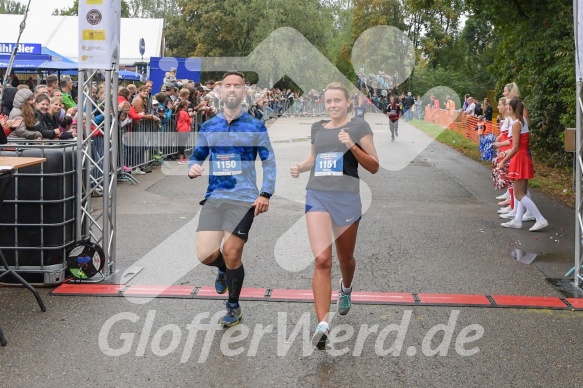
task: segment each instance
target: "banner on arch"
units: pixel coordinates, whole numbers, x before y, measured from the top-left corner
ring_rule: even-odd
[[[121,11],[121,2],[118,0],[80,0],[78,11],[79,45],[79,50],[78,59],[79,69],[92,69],[119,70],[120,29]]]

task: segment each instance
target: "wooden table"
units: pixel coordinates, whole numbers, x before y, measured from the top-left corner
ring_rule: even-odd
[[[30,157],[14,157],[0,156],[0,168],[5,167],[12,167],[12,169],[16,169],[29,166],[40,164],[46,161],[46,158]]]
[[[45,158],[31,157],[10,157],[0,156],[0,209],[4,199],[5,190],[12,179],[15,169],[41,164],[47,160]],[[0,264],[6,271],[0,275],[0,279],[9,274],[10,274],[23,285],[32,292],[40,307],[41,311],[45,312],[46,308],[40,296],[34,287],[25,280],[17,273],[9,267],[7,262],[0,248]],[[6,346],[7,342],[0,328],[0,346]]]

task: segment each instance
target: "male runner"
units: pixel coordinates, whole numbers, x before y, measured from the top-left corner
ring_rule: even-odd
[[[242,101],[245,97],[245,80],[243,74],[235,71],[224,73],[220,94],[224,105],[224,112],[204,123],[200,129],[197,144],[189,160],[189,178],[196,178],[201,176],[204,169],[201,164],[209,157],[209,183],[201,211],[197,233],[197,258],[205,265],[217,267],[218,273],[215,282],[216,293],[223,294],[228,290],[228,300],[226,304],[226,315],[219,321],[225,328],[238,324],[242,316],[241,309],[238,302],[245,274],[241,259],[244,245],[247,240],[254,217],[268,210],[270,198],[274,192],[276,175],[275,157],[265,125],[242,109]],[[263,178],[261,190],[257,190],[255,162],[258,154],[262,162]]]

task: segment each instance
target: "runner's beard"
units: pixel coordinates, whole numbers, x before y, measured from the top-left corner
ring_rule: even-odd
[[[230,109],[235,109],[240,106],[242,99],[243,98],[238,98],[235,96],[234,95],[235,98],[230,100],[228,95],[224,102],[227,108]]]

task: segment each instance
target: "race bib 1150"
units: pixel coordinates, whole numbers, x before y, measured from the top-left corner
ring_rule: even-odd
[[[218,176],[233,175],[237,175],[242,173],[242,169],[241,158],[240,154],[229,153],[231,154],[216,154],[212,163],[213,168],[212,171],[212,175]]]

